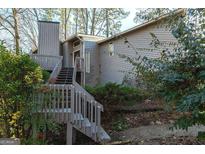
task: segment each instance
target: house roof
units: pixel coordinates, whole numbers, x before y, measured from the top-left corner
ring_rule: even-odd
[[[66,40],[61,43],[63,43],[69,41],[71,41],[77,38],[79,38],[83,40],[90,41],[88,40],[92,41],[96,41],[97,43],[97,41],[105,39],[105,37],[92,35],[81,34],[79,33],[80,34],[75,34],[71,36]]]
[[[148,21],[146,22],[131,28],[127,30],[121,32],[117,34],[110,37],[104,39],[97,42],[98,44],[102,44],[103,43],[111,40],[118,37],[129,33],[140,29],[147,26],[155,23],[161,20],[171,16],[172,15],[183,14],[185,11],[185,9],[178,9],[170,13],[168,13],[166,14],[156,18],[150,21]]]
[[[148,21],[136,26],[121,32],[117,34],[107,38],[100,36],[90,35],[82,34],[78,33],[80,34],[75,34],[71,36],[66,40],[61,43],[63,43],[69,41],[75,40],[77,38],[88,41],[94,41],[98,43],[98,44],[102,44],[103,43],[119,37],[123,35],[125,35],[131,32],[138,30],[147,26],[153,24],[157,22],[159,22],[159,21],[171,16],[172,15],[183,14],[185,11],[185,9],[178,9],[170,13],[168,13],[166,14],[156,18],[152,20]]]

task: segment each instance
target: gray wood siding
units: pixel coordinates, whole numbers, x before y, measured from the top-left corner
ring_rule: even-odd
[[[72,42],[68,42],[68,41],[64,43],[63,44],[63,53],[62,51],[63,57],[63,67],[72,67],[72,54],[71,54],[73,49],[72,48]]]
[[[38,22],[39,33],[39,37],[38,54],[47,55],[59,56],[60,54],[60,50],[59,33],[59,23],[45,22],[40,22],[42,21]]]
[[[123,38],[119,38],[114,40],[109,41],[112,42],[114,46],[114,50],[115,54],[114,56],[109,56],[108,50],[108,46],[109,42],[105,42],[105,43],[99,45],[100,63],[100,83],[103,84],[109,82],[113,82],[122,83],[124,77],[126,73],[124,72],[131,70],[132,66],[127,62],[123,59],[118,56],[118,54],[123,54],[128,55],[134,57],[142,56],[146,56],[150,58],[155,58],[160,56],[162,52],[158,50],[151,46],[150,44],[153,40],[150,34],[150,32],[154,33],[161,42],[164,42],[165,48],[167,47],[170,51],[173,47],[166,46],[166,42],[177,42],[176,40],[168,29],[159,26],[155,24],[156,25],[150,25],[134,32],[125,35],[124,37],[126,37],[129,42],[134,45],[135,48],[141,48],[137,50],[138,54],[137,56],[134,49],[126,45]],[[152,49],[153,49],[153,51],[145,50],[145,48]]]
[[[85,52],[90,52],[90,73],[85,73],[85,83],[89,85],[97,85],[95,84],[99,83],[99,58],[98,47],[96,42],[86,41],[84,41],[84,44]]]

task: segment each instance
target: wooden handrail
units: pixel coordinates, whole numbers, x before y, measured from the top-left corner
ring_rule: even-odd
[[[76,83],[71,90],[71,121],[74,127],[79,130],[83,133],[97,141],[97,137],[99,132],[99,130],[101,127],[101,113],[103,110],[103,106],[98,102],[94,99],[94,97],[84,90],[81,86]],[[90,133],[86,132],[86,118],[88,122],[89,121],[91,129],[92,132]]]
[[[72,96],[71,107],[71,117],[74,127],[82,131],[82,132],[86,134],[85,127],[85,125],[83,128],[83,121],[81,121],[77,118],[78,119],[74,118],[74,115],[83,115],[81,116],[85,119],[88,119],[92,125],[92,130],[97,133],[95,133],[94,137],[93,138],[92,133],[90,134],[93,139],[96,140],[97,140],[97,135],[99,131],[98,129],[101,127],[101,113],[103,110],[103,105],[96,101],[94,97],[84,89],[81,85],[76,82],[76,79],[77,69],[79,69],[83,71],[85,70],[84,65],[84,59],[80,57],[76,57],[73,73],[73,81],[74,89],[72,93],[71,91],[73,98]],[[78,65],[79,63],[79,67]]]
[[[89,93],[82,87],[81,88],[81,84],[80,86],[76,81],[76,78],[78,66],[76,65],[81,64],[79,65],[80,69],[80,70],[84,70],[84,64],[81,63],[84,63],[84,59],[80,57],[76,57],[75,64],[74,63],[73,78],[73,85],[79,90],[83,92],[87,95],[89,95],[87,96],[94,100],[94,97]]]
[[[78,70],[79,70],[83,71],[84,74],[84,59],[85,58],[77,57],[76,56],[74,64],[73,77],[73,82],[77,81],[76,80],[76,75]]]
[[[52,117],[58,122],[66,122],[71,120],[70,117],[70,111],[69,109],[71,108],[70,97],[70,93],[73,88],[73,86],[72,85],[54,84],[47,84],[41,88],[40,91],[38,91],[37,95],[35,95],[34,101],[37,102],[38,106],[37,108],[37,112],[40,112],[45,114],[45,117]],[[67,114],[66,116],[64,115]]]
[[[67,122],[71,121],[74,127],[86,135],[97,141],[101,127],[101,112],[103,111],[103,107],[100,103],[96,101],[94,97],[84,89],[81,85],[76,82],[76,77],[77,69],[84,71],[84,59],[77,56],[73,70],[73,85],[65,84],[51,84],[47,83],[42,90],[38,92],[37,97],[33,100],[38,102],[41,107],[41,112],[45,114],[45,118],[51,116],[59,122]],[[56,78],[60,71],[62,67],[62,57],[50,56],[48,58],[56,58],[59,60],[55,63],[55,67],[52,70],[49,80]],[[46,56],[37,55],[36,57],[46,58]],[[91,132],[87,131],[88,124]],[[79,62],[79,69],[77,66],[77,62]]]
[[[58,62],[58,61],[62,59],[62,56],[51,56],[47,55],[49,56],[45,55],[31,54],[30,57],[34,60],[41,65],[41,67],[45,68],[43,69],[48,69],[48,68],[52,70],[53,70],[56,65]]]
[[[63,56],[58,56],[50,55],[36,54],[30,54],[31,57],[35,57],[33,56],[38,57],[47,57],[58,58],[61,59],[59,58]]]
[[[62,68],[62,61],[63,57],[61,56],[58,62],[54,68],[49,78],[48,82],[52,82],[52,79],[54,79],[54,81],[60,72]]]
[[[54,82],[61,69],[62,67],[62,61],[63,57],[61,56],[44,55],[35,54],[31,54],[30,57],[35,60],[35,61],[41,65],[41,67],[47,70],[52,70],[52,72],[48,80],[48,82],[52,82],[50,83]],[[54,81],[52,81],[53,79]]]

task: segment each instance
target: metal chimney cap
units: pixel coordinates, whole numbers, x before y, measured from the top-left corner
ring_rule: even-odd
[[[38,20],[38,22],[50,23],[59,24],[60,24],[60,22],[54,21],[50,21]]]

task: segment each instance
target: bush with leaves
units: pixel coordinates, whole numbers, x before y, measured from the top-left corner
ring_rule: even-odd
[[[140,62],[133,59],[129,57],[127,60],[133,64],[135,72],[137,75],[141,76],[148,85],[151,83],[154,87],[156,92],[158,92],[170,106],[180,112],[184,112],[185,114],[175,125],[175,127],[186,129],[190,126],[197,124],[205,125],[205,119],[204,121],[205,113],[205,9],[188,9],[185,17],[180,19],[176,25],[172,29],[172,33],[177,40],[180,45],[171,52],[164,52],[160,58],[156,59],[150,59],[143,57]],[[186,114],[187,112],[192,114]]]
[[[95,98],[95,99],[101,103],[106,106],[107,105],[131,105],[137,102],[137,101],[141,101],[143,98],[143,93],[139,90],[136,88],[131,87],[115,83],[111,83],[111,82],[104,85],[98,85],[94,87],[88,86],[85,87],[88,92],[92,94]]]
[[[116,131],[123,131],[129,128],[129,125],[126,120],[123,116],[124,115],[117,115],[116,120],[112,122],[112,129]]]
[[[3,44],[0,44],[0,102],[0,124],[2,129],[1,136],[6,137],[15,137],[22,138],[26,137],[30,134],[32,122],[32,113],[33,103],[31,99],[31,95],[34,90],[38,88],[41,83],[43,82],[42,77],[42,71],[38,64],[32,61],[29,56],[25,54],[17,55],[11,51],[10,51],[3,46]]]

